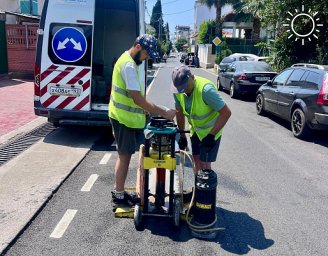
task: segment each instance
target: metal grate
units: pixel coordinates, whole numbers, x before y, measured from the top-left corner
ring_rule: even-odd
[[[43,125],[36,128],[28,133],[21,136],[14,140],[9,142],[1,147],[0,148],[0,166],[12,159],[19,154],[24,151],[39,140],[47,135],[51,132],[56,129],[53,125],[52,123],[47,123]]]

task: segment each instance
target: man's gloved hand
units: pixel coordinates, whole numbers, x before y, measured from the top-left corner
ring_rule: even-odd
[[[215,145],[216,141],[215,143],[215,136],[211,134],[208,134],[200,143],[200,145],[199,143],[201,149],[205,150],[207,152],[211,151],[211,150]]]
[[[188,143],[186,137],[184,137],[180,136],[180,138],[178,142],[179,147],[181,150],[185,150],[187,147]]]

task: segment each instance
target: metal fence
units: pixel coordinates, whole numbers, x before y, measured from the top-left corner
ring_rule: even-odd
[[[6,27],[7,42],[8,58],[8,66],[9,72],[17,72],[28,73],[33,74],[35,57],[37,40],[37,33],[38,25],[17,25],[7,24]]]

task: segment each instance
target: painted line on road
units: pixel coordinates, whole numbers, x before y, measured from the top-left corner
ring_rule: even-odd
[[[60,221],[57,225],[54,230],[50,236],[52,238],[61,238],[70,224],[74,217],[77,212],[77,210],[68,209]]]
[[[155,78],[156,78],[158,73],[161,68],[161,66],[159,66],[158,70],[155,72],[154,77],[152,81],[148,87],[146,91],[146,93],[147,95],[150,91],[152,87],[155,80]]]
[[[82,188],[81,191],[85,192],[89,192],[97,179],[98,179],[99,175],[95,174],[92,174]]]
[[[106,153],[103,157],[99,163],[101,165],[106,165],[110,159],[112,155],[112,153]]]

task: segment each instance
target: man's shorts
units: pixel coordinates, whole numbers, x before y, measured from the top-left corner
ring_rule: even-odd
[[[112,125],[114,137],[116,141],[117,146],[117,150],[120,154],[127,155],[131,155],[137,151],[138,151],[141,144],[144,144],[145,140],[144,131],[143,129],[139,129],[129,128],[124,125],[119,123],[117,120],[110,118],[110,121]]]
[[[200,161],[205,162],[215,162],[217,157],[221,139],[222,136],[221,136],[216,140],[216,144],[215,145],[208,153],[204,150],[200,148],[199,143],[200,145],[200,141],[197,135],[195,133],[191,138],[192,150],[192,154],[195,155],[200,155]]]

